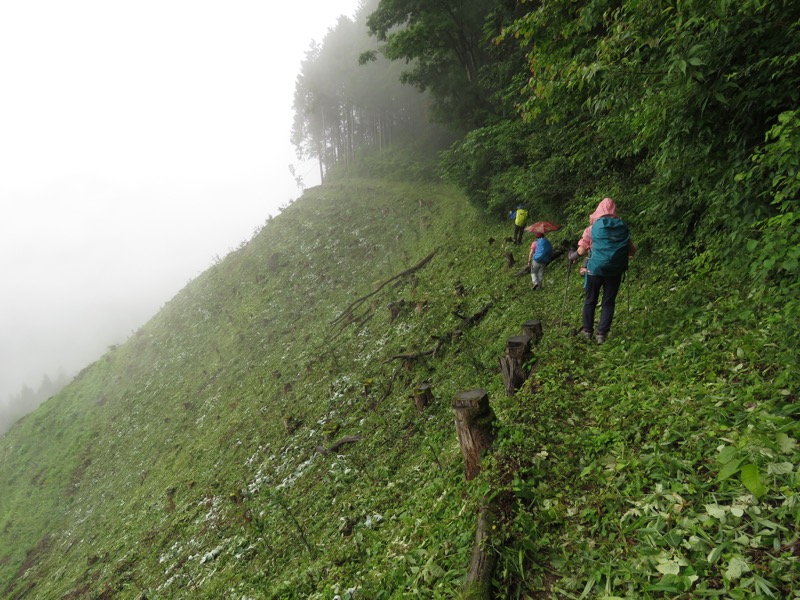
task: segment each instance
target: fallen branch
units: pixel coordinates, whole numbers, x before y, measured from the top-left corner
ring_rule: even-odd
[[[435,358],[445,341],[447,341],[445,337],[441,337],[431,336],[438,341],[435,347],[431,349],[415,353],[408,353],[395,355],[384,361],[384,364],[394,360],[415,360],[422,357],[431,355]]]
[[[426,266],[437,252],[434,251],[412,267],[394,276],[383,282],[371,292],[355,300],[338,316],[330,324],[335,325],[349,316],[364,302],[371,297],[376,294],[387,285],[396,280],[411,274]]]
[[[439,351],[446,342],[455,338],[457,331],[460,336],[460,329],[457,329],[450,332],[449,336],[432,336],[437,342],[435,348],[413,353],[406,353],[395,355],[384,361],[384,364],[394,360],[400,360],[409,361],[418,359],[425,356],[433,355],[434,359],[438,355]],[[470,316],[465,316],[456,311],[452,311],[454,315],[461,319],[460,327],[462,329],[478,323],[489,311],[494,303],[490,302],[481,309],[481,310]]]
[[[389,362],[393,360],[414,360],[426,356],[431,355],[435,353],[435,349],[431,349],[425,351],[414,353],[401,354],[393,356],[386,360],[384,364]]]
[[[328,448],[327,452],[333,452],[337,450],[342,446],[352,444],[362,440],[362,436],[346,436],[336,442]]]
[[[481,310],[474,314],[468,317],[466,317],[458,312],[454,310],[452,314],[461,319],[461,328],[465,328],[477,323],[486,315],[492,306],[492,302],[487,303]]]
[[[326,449],[321,446],[317,446],[316,451],[322,454],[326,454],[334,452],[343,446],[355,443],[362,440],[362,436],[345,436],[336,442]]]

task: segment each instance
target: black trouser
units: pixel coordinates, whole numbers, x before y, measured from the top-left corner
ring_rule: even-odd
[[[585,301],[583,308],[583,329],[591,334],[594,329],[594,316],[600,293],[602,288],[602,298],[600,319],[597,330],[599,334],[606,334],[610,331],[615,309],[615,302],[621,283],[622,275],[612,276],[603,276],[587,275]]]
[[[524,225],[515,225],[514,234],[514,244],[521,244],[522,242],[524,229]]]

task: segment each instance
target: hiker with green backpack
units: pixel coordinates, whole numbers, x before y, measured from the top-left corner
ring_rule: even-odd
[[[615,303],[624,273],[628,267],[628,260],[635,254],[636,248],[632,241],[627,224],[617,216],[617,210],[614,200],[607,197],[601,201],[589,218],[590,226],[585,229],[578,243],[578,248],[569,253],[569,259],[572,264],[588,253],[589,258],[586,267],[586,289],[582,317],[582,335],[591,340],[594,329],[594,316],[602,289],[601,313],[596,335],[596,340],[599,345],[605,342],[611,327],[615,309]]]

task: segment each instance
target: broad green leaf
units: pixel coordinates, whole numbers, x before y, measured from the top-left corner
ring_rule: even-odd
[[[644,587],[645,591],[657,591],[677,594],[681,592],[681,591],[674,583],[676,579],[673,575],[665,575],[662,581],[655,585]]]
[[[787,454],[791,454],[796,449],[797,445],[796,440],[790,437],[784,432],[777,433],[777,441],[779,446],[782,453]]]
[[[739,555],[732,557],[726,570],[725,575],[726,578],[732,581],[739,579],[743,574],[750,571],[750,568],[744,559]]]
[[[732,476],[739,470],[740,466],[744,459],[738,459],[725,463],[719,473],[717,479],[718,481],[722,481]]]
[[[725,464],[729,462],[737,456],[738,451],[735,447],[731,446],[724,446],[719,452],[718,460],[721,464]]]
[[[672,560],[665,560],[656,566],[656,569],[661,573],[665,575],[678,575],[680,571],[680,566],[676,561]]]
[[[726,512],[725,508],[719,505],[715,504],[706,504],[705,507],[707,513],[711,516],[719,520],[723,520],[725,518]]]
[[[768,472],[775,475],[782,475],[792,473],[794,469],[794,465],[790,462],[783,462],[779,463],[772,463],[768,465]]]
[[[741,468],[741,481],[750,492],[757,498],[761,498],[768,490],[761,481],[757,465],[750,463]]]

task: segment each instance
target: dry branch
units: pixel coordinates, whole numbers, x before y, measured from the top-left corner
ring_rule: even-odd
[[[387,285],[396,280],[411,274],[426,266],[437,252],[434,251],[412,267],[386,280],[371,292],[355,300],[347,307],[330,324],[334,325],[353,315],[353,311],[355,310],[368,299],[376,294]]]
[[[452,314],[461,319],[460,327],[463,329],[479,322],[488,312],[492,306],[492,302],[487,303],[481,310],[470,316],[466,317],[458,312],[454,310]]]
[[[321,446],[316,447],[317,452],[322,454],[326,454],[334,452],[343,446],[355,443],[362,440],[362,436],[345,436],[333,444],[327,449]]]
[[[432,336],[432,338],[437,340],[436,346],[431,349],[414,353],[407,353],[395,355],[384,361],[384,364],[394,360],[415,360],[422,357],[431,355],[435,358],[442,346],[447,340],[448,338]]]
[[[435,349],[432,349],[424,351],[415,353],[408,353],[395,355],[384,361],[384,364],[389,362],[393,360],[415,360],[422,357],[434,354]]]

